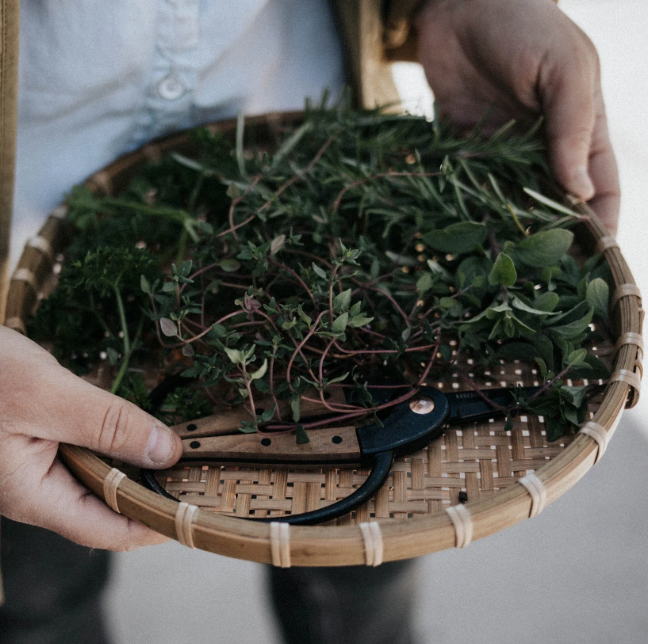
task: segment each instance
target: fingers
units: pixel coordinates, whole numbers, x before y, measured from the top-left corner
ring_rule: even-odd
[[[597,117],[592,140],[589,163],[589,172],[595,187],[595,196],[589,203],[612,236],[616,235],[620,209],[620,190],[619,177],[616,159],[610,141],[604,107],[602,99],[600,99],[600,107]]]
[[[565,189],[584,200],[590,200],[595,195],[595,188],[589,173],[589,158],[595,121],[594,98],[597,79],[595,69],[584,59],[568,60],[562,57],[548,69],[540,69],[540,90],[546,121],[546,129],[550,154],[556,177]]]
[[[131,403],[82,381],[60,367],[55,393],[47,394],[42,407],[48,410],[50,421],[44,424],[45,438],[79,445],[139,466],[149,468],[162,468],[170,466],[181,457],[182,447],[179,437],[159,421]]]
[[[162,468],[170,466],[180,458],[182,451],[181,440],[162,423],[131,403],[89,384],[62,367],[38,346],[14,332],[5,329],[0,331],[3,367],[0,377],[0,389],[9,393],[5,400],[4,421],[13,433],[59,442],[66,442],[92,449],[109,456],[146,468]]]
[[[620,195],[618,171],[608,132],[604,106],[600,91],[597,66],[575,63],[553,69],[544,87],[543,101],[547,123],[546,129],[550,154],[556,177],[566,190],[589,203],[611,233],[616,234],[619,215]]]
[[[54,457],[56,445],[50,458],[44,451],[29,461],[27,471],[19,470],[14,478],[3,486],[3,514],[15,520],[36,525],[52,530],[77,543],[90,547],[121,551],[162,543],[169,539],[152,530],[113,511],[75,480],[59,460]],[[17,474],[22,474],[19,484]],[[39,466],[44,466],[39,474]]]

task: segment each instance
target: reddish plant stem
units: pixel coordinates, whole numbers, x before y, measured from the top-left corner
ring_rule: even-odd
[[[313,305],[316,309],[317,305],[315,299],[310,289],[296,272],[291,268],[286,265],[280,263],[268,257],[267,260],[270,263],[292,274],[301,286],[306,292],[310,298]]]
[[[485,401],[495,409],[501,411],[505,411],[505,408],[491,400],[484,391],[479,388],[472,380],[460,372],[457,372],[458,377],[466,384],[472,389]]]
[[[419,379],[417,384],[418,388],[424,384],[435,361],[437,352],[440,345],[440,337],[432,350],[432,356],[427,365],[423,373]]]
[[[360,350],[351,350],[342,348],[336,340],[335,345],[337,350],[345,354],[355,355],[364,354],[373,354],[377,355],[382,354],[388,354],[407,353],[426,350],[436,346],[433,344],[417,347],[408,347],[403,351],[382,349]]]
[[[228,216],[230,225],[230,229],[224,231],[216,235],[216,239],[231,232],[238,241],[238,236],[235,231],[239,228],[245,225],[254,219],[257,215],[253,215],[241,224],[234,225],[234,212],[236,207],[242,200],[256,185],[261,180],[261,175],[257,175],[251,182],[242,194],[232,200],[230,207]]]
[[[290,377],[292,366],[297,355],[300,354],[301,349],[316,331],[321,319],[326,312],[321,312],[316,319],[308,333],[304,338],[297,346],[290,359],[287,366],[286,378],[291,390],[293,390]],[[316,380],[316,379],[313,373],[313,379]]]
[[[420,390],[416,387],[410,390],[405,394],[394,400],[374,407],[365,409],[361,411],[345,413],[337,417],[316,421],[311,423],[301,424],[306,429],[310,429],[330,424],[334,422],[337,423],[347,420],[360,417],[395,406],[410,399]],[[294,430],[299,426],[295,424],[291,427],[281,426],[267,426],[266,429]]]

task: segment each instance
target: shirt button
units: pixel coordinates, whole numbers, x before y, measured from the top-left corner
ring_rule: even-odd
[[[183,95],[185,88],[182,82],[174,75],[171,75],[164,78],[158,85],[158,93],[163,99],[171,101],[179,98]]]

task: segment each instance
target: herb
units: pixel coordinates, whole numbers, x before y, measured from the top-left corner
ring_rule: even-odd
[[[509,126],[489,138],[476,131],[466,138],[455,138],[443,124],[417,117],[353,111],[342,103],[333,109],[307,108],[303,122],[287,129],[273,154],[263,146],[245,145],[245,122],[240,118],[234,149],[221,136],[203,128],[193,135],[200,152],[191,158],[176,153],[145,168],[119,197],[96,196],[79,187],[68,198],[70,220],[79,228],[55,293],[42,304],[30,330],[35,338],[52,341],[57,358],[78,370],[87,368],[105,355],[116,371],[113,391],[143,405],[142,386],[128,376],[130,368],[154,361],[167,374],[183,373],[189,387],[170,394],[158,413],[186,420],[211,411],[210,398],[219,397],[232,405],[245,404],[251,417],[241,430],[297,430],[297,439],[307,436],[303,430],[333,421],[300,419],[300,402],[316,396],[339,422],[360,419],[408,398],[412,390],[372,407],[373,375],[385,369],[416,386],[457,369],[462,358],[472,357],[477,372],[508,358],[535,361],[543,377],[543,396],[518,404],[545,416],[551,439],[580,424],[586,411],[585,388],[568,387],[565,380],[578,374],[605,374],[605,366],[585,349],[594,316],[605,319],[609,289],[607,266],[596,256],[579,265],[568,253],[574,237],[569,229],[582,217],[542,193],[551,180],[537,128],[520,136]],[[347,389],[349,403],[328,403],[326,389],[334,384]],[[255,398],[271,398],[272,408],[258,411]],[[279,401],[289,401],[290,417],[281,417]]]

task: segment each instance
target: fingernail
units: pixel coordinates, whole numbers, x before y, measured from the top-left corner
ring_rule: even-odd
[[[579,166],[574,172],[572,176],[572,189],[576,194],[578,196],[586,200],[592,198],[595,193],[595,189],[586,168],[583,166]]]
[[[168,428],[161,426],[155,426],[150,435],[146,449],[148,458],[158,465],[163,465],[172,459],[175,454],[175,439],[173,433]]]

